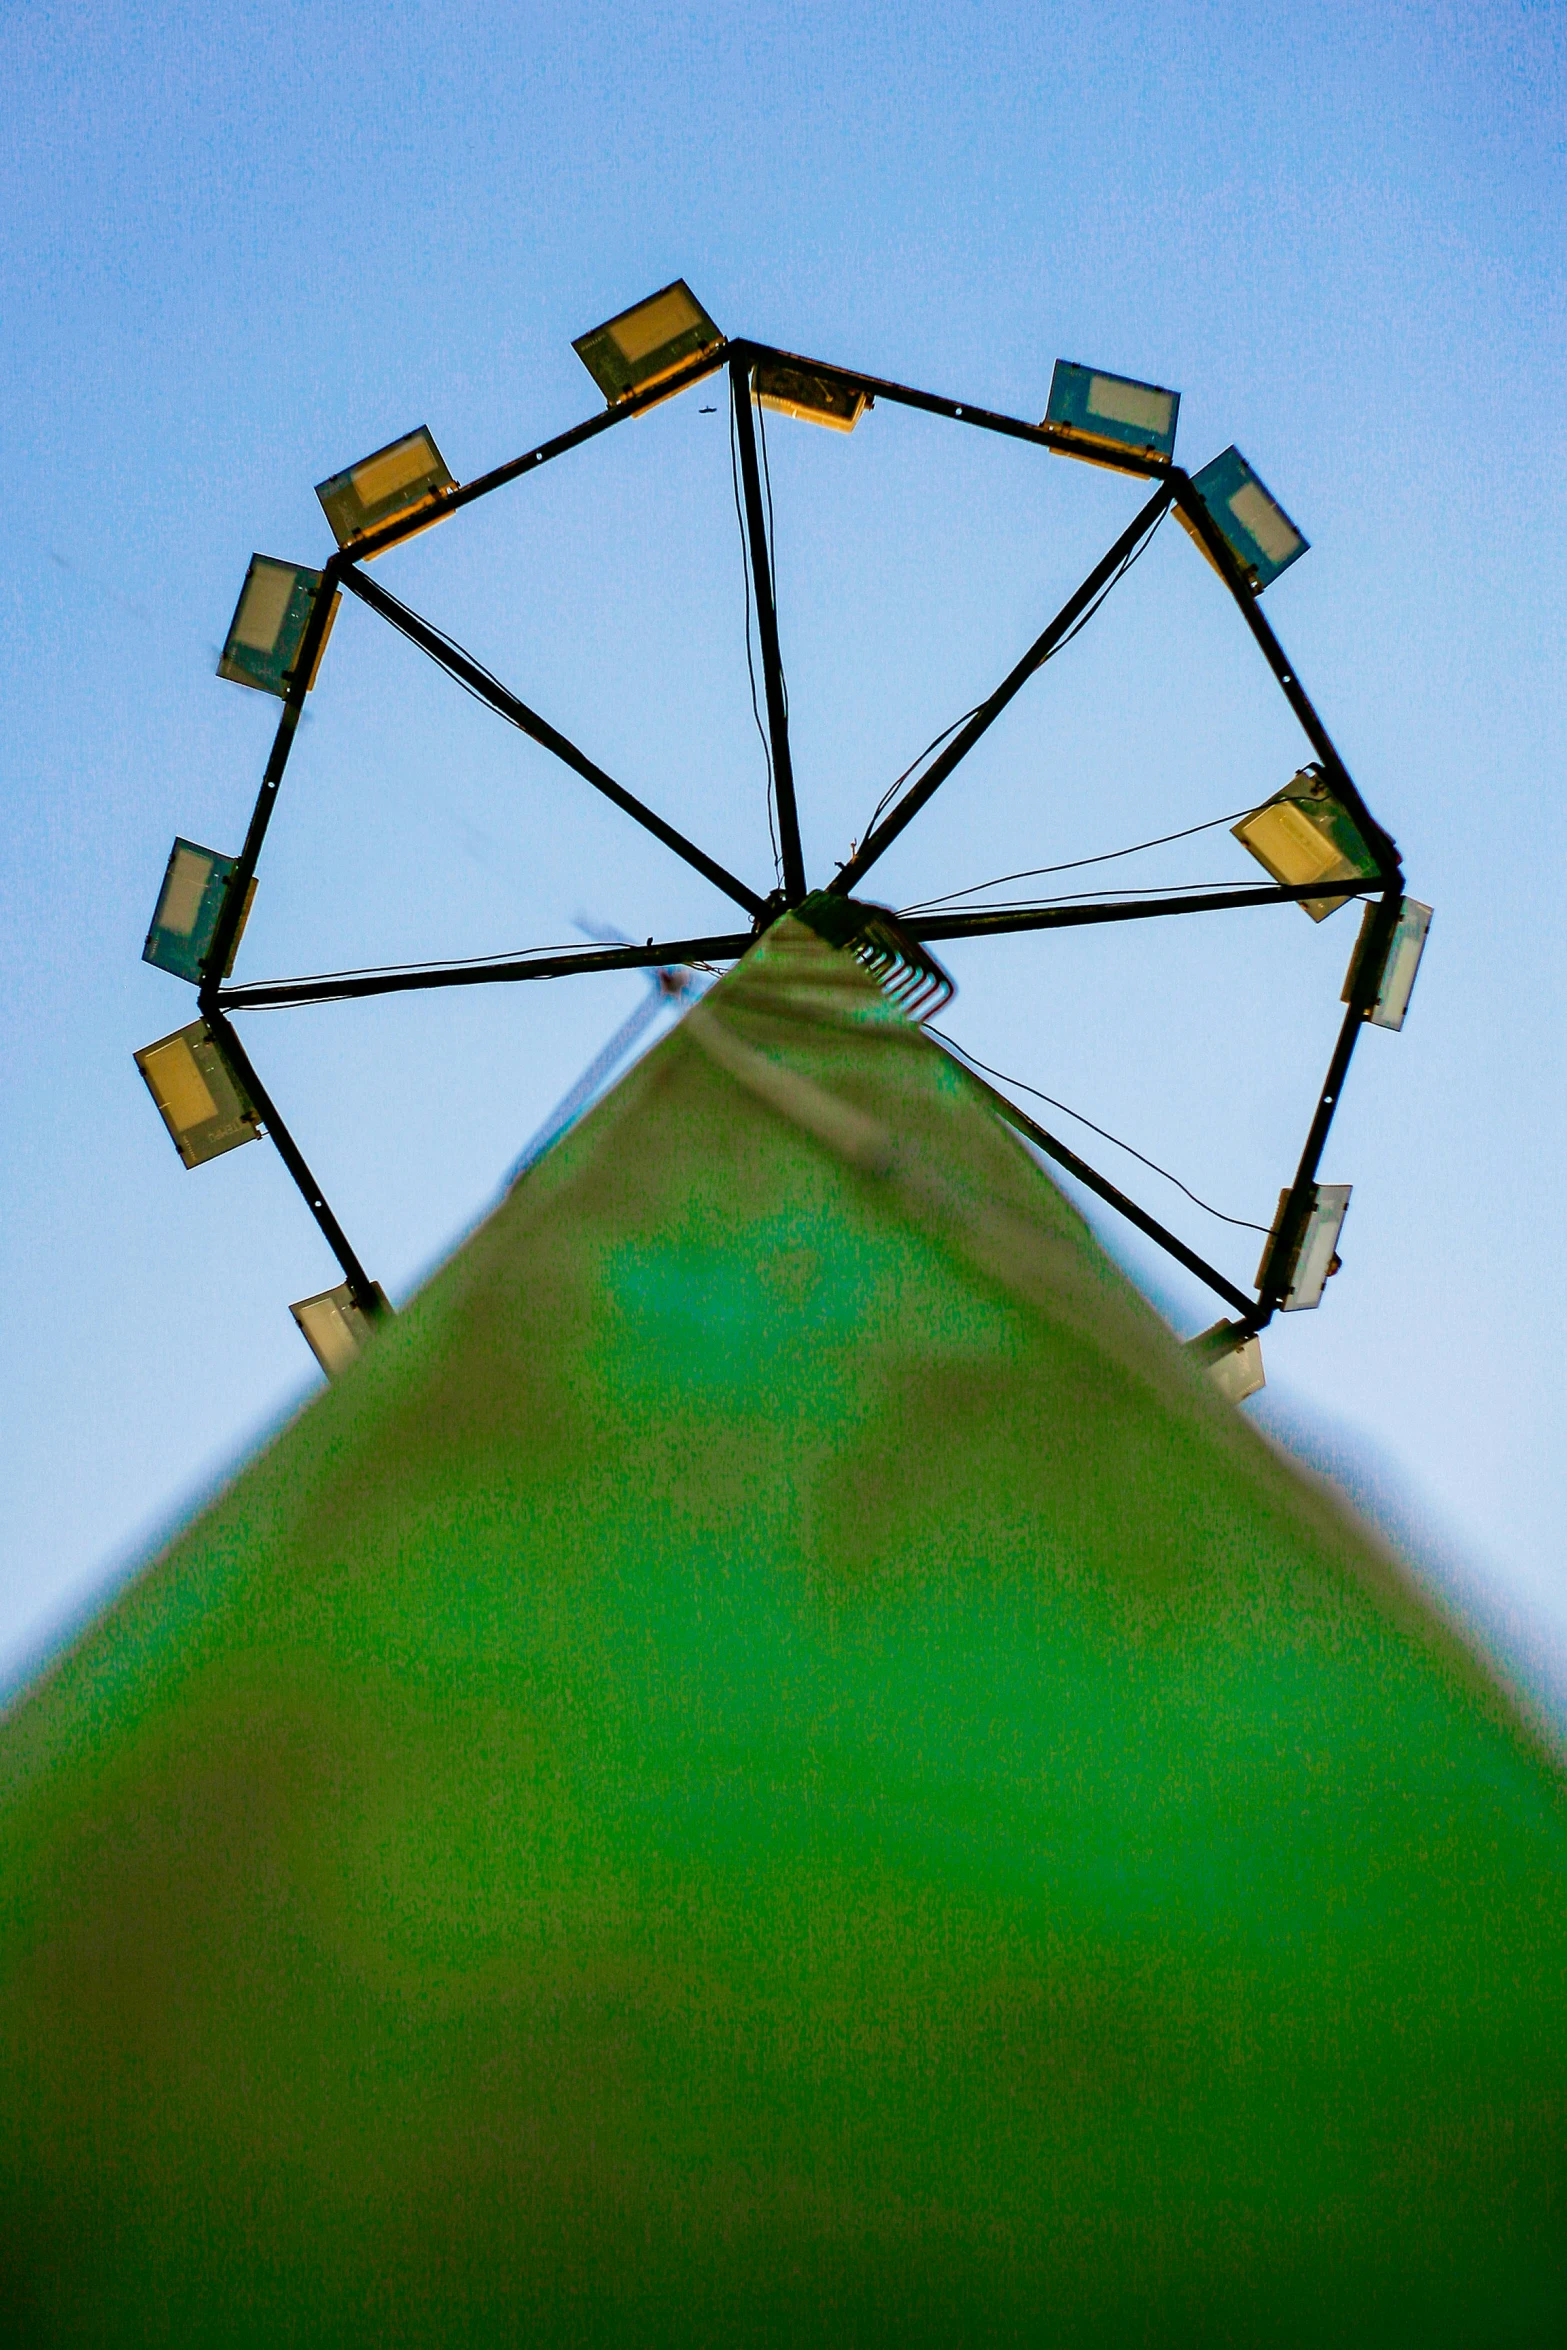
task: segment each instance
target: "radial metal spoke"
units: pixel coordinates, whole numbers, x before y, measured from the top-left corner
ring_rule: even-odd
[[[1006,708],[1030,677],[1049,657],[1154,526],[1172,500],[1168,482],[1161,482],[1154,494],[1003,681],[975,711],[948,746],[839,871],[831,886],[844,894],[849,894]]]
[[[343,584],[482,701],[565,764],[753,916],[763,913],[764,900],[607,774],[568,739],[419,616],[355,568],[344,573]]]
[[[914,938],[927,942],[1152,919],[1182,915],[1300,903],[1327,898],[1362,896],[1380,891],[1384,884],[1376,878],[1341,882],[1244,888],[1111,901],[1101,904],[982,909],[946,914],[900,913],[898,918]]]
[[[743,933],[501,959],[492,962],[439,964],[405,969],[329,973],[271,982],[254,982],[221,990],[215,1000],[224,1011],[289,1007],[435,989],[569,977],[601,972],[737,961],[755,942],[754,933]]]

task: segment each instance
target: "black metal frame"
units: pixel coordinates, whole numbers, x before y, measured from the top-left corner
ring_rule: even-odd
[[[299,653],[241,855],[230,878],[199,991],[199,1008],[233,1062],[361,1308],[374,1316],[381,1300],[236,1036],[231,1013],[419,990],[738,959],[763,929],[808,894],[794,786],[767,521],[752,413],[752,370],[762,361],[822,372],[867,396],[1066,455],[1081,453],[1057,430],[743,339],[725,341],[666,379],[339,550],[329,559]],[[759,893],[709,857],[462,651],[363,572],[364,563],[431,525],[724,368],[732,394],[750,578],[758,622],[783,888]],[[346,588],[490,706],[585,780],[751,915],[752,931],[655,943],[233,985],[222,981],[337,593]],[[1224,1299],[1248,1332],[1264,1328],[1282,1301],[1292,1242],[1310,1211],[1317,1171],[1359,1033],[1375,1003],[1384,948],[1398,919],[1404,881],[1397,845],[1371,814],[1222,535],[1182,467],[1127,450],[1108,460],[1116,469],[1154,482],[1152,496],[1020,660],[834,876],[827,888],[848,896],[1115,578],[1162,516],[1173,507],[1213,563],[1342,803],[1350,810],[1377,864],[1375,879],[1345,884],[1241,888],[1107,902],[906,915],[903,927],[921,943],[1292,903],[1329,895],[1378,895],[1375,920],[1256,1297],[1247,1295],[994,1088],[968,1073],[1010,1124]]]

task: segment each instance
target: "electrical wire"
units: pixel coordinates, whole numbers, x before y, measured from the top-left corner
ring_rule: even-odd
[[[1217,1209],[1194,1192],[1171,1172],[1068,1105],[1015,1077],[990,1067],[954,1039],[930,1026],[925,1031],[953,1050],[960,1058],[1003,1084],[1016,1087],[1083,1125],[1173,1185],[1204,1212],[1230,1225],[1267,1234],[1270,1229],[1246,1219],[1237,1218]]]
[[[985,882],[947,893],[904,909],[904,914],[918,914],[933,911],[1018,879],[1042,877],[1113,861],[1232,824],[1252,811],[1248,807],[1163,836],[1157,836],[1118,850],[1070,860],[1040,868],[1026,869],[991,878]],[[1182,888],[1205,888],[1225,885],[1189,883],[1176,886]]]
[[[1127,574],[1152,542],[1170,509],[1168,503],[1160,511],[1143,536],[1122,560],[1085,610],[1061,639],[1039,658],[1034,668],[1041,668],[1069,645],[1101,608],[1111,592]],[[859,840],[858,847],[869,839],[905,782],[932,752],[985,706],[982,702],[956,720],[933,739],[883,795]]]

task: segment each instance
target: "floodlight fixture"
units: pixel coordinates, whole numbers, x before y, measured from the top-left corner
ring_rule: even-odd
[[[257,554],[251,560],[218,666],[218,676],[286,698],[294,681],[294,669],[322,580],[321,572]],[[312,687],[336,613],[337,597],[335,593],[307,686]]]
[[[1311,1184],[1303,1211],[1298,1214],[1291,1213],[1292,1190],[1281,1191],[1278,1209],[1257,1274],[1258,1291],[1278,1294],[1281,1311],[1313,1309],[1320,1304],[1327,1279],[1340,1268],[1337,1246],[1351,1194],[1351,1185]]]
[[[752,373],[755,394],[762,407],[842,432],[851,432],[866,409],[873,404],[871,395],[859,386],[829,372],[779,361],[760,361]]]
[[[1191,486],[1203,503],[1255,595],[1259,594],[1307,550],[1310,544],[1233,445],[1193,477]],[[1202,544],[1188,517],[1182,512],[1183,526]]]
[[[1260,1339],[1256,1332],[1238,1321],[1221,1320],[1186,1343],[1188,1349],[1225,1401],[1236,1405],[1266,1387]]]
[[[427,427],[421,426],[316,486],[316,492],[340,548],[348,548],[369,532],[437,503],[456,484]]]
[[[346,1283],[290,1305],[290,1312],[327,1379],[335,1380],[359,1358],[375,1332],[375,1320],[356,1299],[351,1284]],[[377,1283],[373,1293],[381,1312],[391,1312],[383,1291]]]
[[[1407,897],[1401,899],[1397,920],[1386,942],[1375,996],[1365,1015],[1371,1024],[1396,1031],[1402,1029],[1433,913],[1430,907]],[[1350,1003],[1360,979],[1363,960],[1372,949],[1379,909],[1372,903],[1366,907],[1360,932],[1344,985],[1342,1000]]]
[[[1372,879],[1380,870],[1357,825],[1316,762],[1299,769],[1289,784],[1231,828],[1234,835],[1276,881],[1287,886],[1304,886],[1310,883]],[[1346,903],[1344,895],[1299,900],[1308,917],[1318,923]]]
[[[1180,394],[1174,391],[1060,359],[1055,363],[1045,424],[1059,453],[1086,456],[1089,461],[1114,464],[1118,453],[1127,451],[1168,461],[1173,458]]]
[[[681,278],[572,342],[573,347],[611,407],[656,385],[694,359],[718,348],[725,338]]]
[[[261,1119],[249,1092],[205,1020],[201,1019],[136,1052],[134,1058],[187,1170],[260,1137]]]
[[[238,861],[178,837],[171,851],[153,919],[144,945],[143,960],[199,986],[206,976],[205,960],[211,948],[229,882]],[[220,979],[229,976],[255,894],[256,882],[251,878]]]

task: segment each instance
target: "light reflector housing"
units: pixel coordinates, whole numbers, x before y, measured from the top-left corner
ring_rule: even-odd
[[[1232,827],[1232,833],[1276,881],[1286,886],[1374,878],[1379,868],[1350,813],[1344,808],[1319,765],[1312,763],[1298,771],[1287,786]],[[1318,923],[1347,902],[1342,895],[1300,900],[1309,917]]]
[[[758,361],[753,374],[754,393],[762,406],[790,416],[844,432],[851,432],[864,411],[872,404],[870,396],[862,389],[827,371],[773,361]]]
[[[1044,427],[1053,431],[1070,455],[1080,448],[1112,462],[1117,452],[1127,451],[1168,460],[1173,457],[1180,395],[1174,391],[1059,359],[1054,368]]]
[[[1308,550],[1309,543],[1237,449],[1231,446],[1193,477],[1192,488],[1202,500],[1254,593],[1259,594]],[[1199,546],[1203,545],[1184,512],[1180,518]]]
[[[1394,1030],[1402,1028],[1432,917],[1432,908],[1406,897],[1401,900],[1398,918],[1386,945],[1376,995],[1366,1016],[1371,1024]],[[1366,907],[1360,932],[1345,981],[1341,1001],[1350,1002],[1360,976],[1364,956],[1369,950],[1378,908],[1372,903]]]
[[[661,381],[692,360],[717,347],[725,339],[681,278],[572,342],[575,350],[611,407]]]
[[[1315,1184],[1305,1214],[1291,1226],[1288,1214],[1291,1192],[1283,1191],[1257,1276],[1258,1290],[1278,1292],[1282,1311],[1313,1309],[1319,1305],[1327,1279],[1338,1269],[1337,1245],[1351,1195],[1350,1185]]]
[[[251,561],[218,666],[218,676],[286,698],[292,684],[294,668],[323,576],[318,571],[256,554]],[[306,689],[313,685],[335,616],[338,598],[335,594]]]
[[[201,1019],[136,1052],[134,1058],[187,1170],[258,1138],[261,1128],[259,1114],[206,1022]]]
[[[355,1299],[350,1285],[346,1283],[291,1305],[289,1310],[327,1379],[336,1379],[356,1361],[374,1334],[375,1322]],[[375,1284],[375,1296],[383,1312],[390,1310],[379,1284]]]
[[[237,861],[178,837],[171,851],[152,922],[144,945],[143,960],[199,986],[205,975],[203,965],[213,939],[227,889]],[[225,979],[232,967],[257,886],[252,877],[223,974]]]
[[[316,493],[340,547],[347,547],[369,532],[436,502],[455,483],[427,427],[421,426],[316,486]]]
[[[1266,1387],[1260,1338],[1242,1324],[1223,1319],[1188,1342],[1187,1348],[1224,1399],[1236,1405]]]

